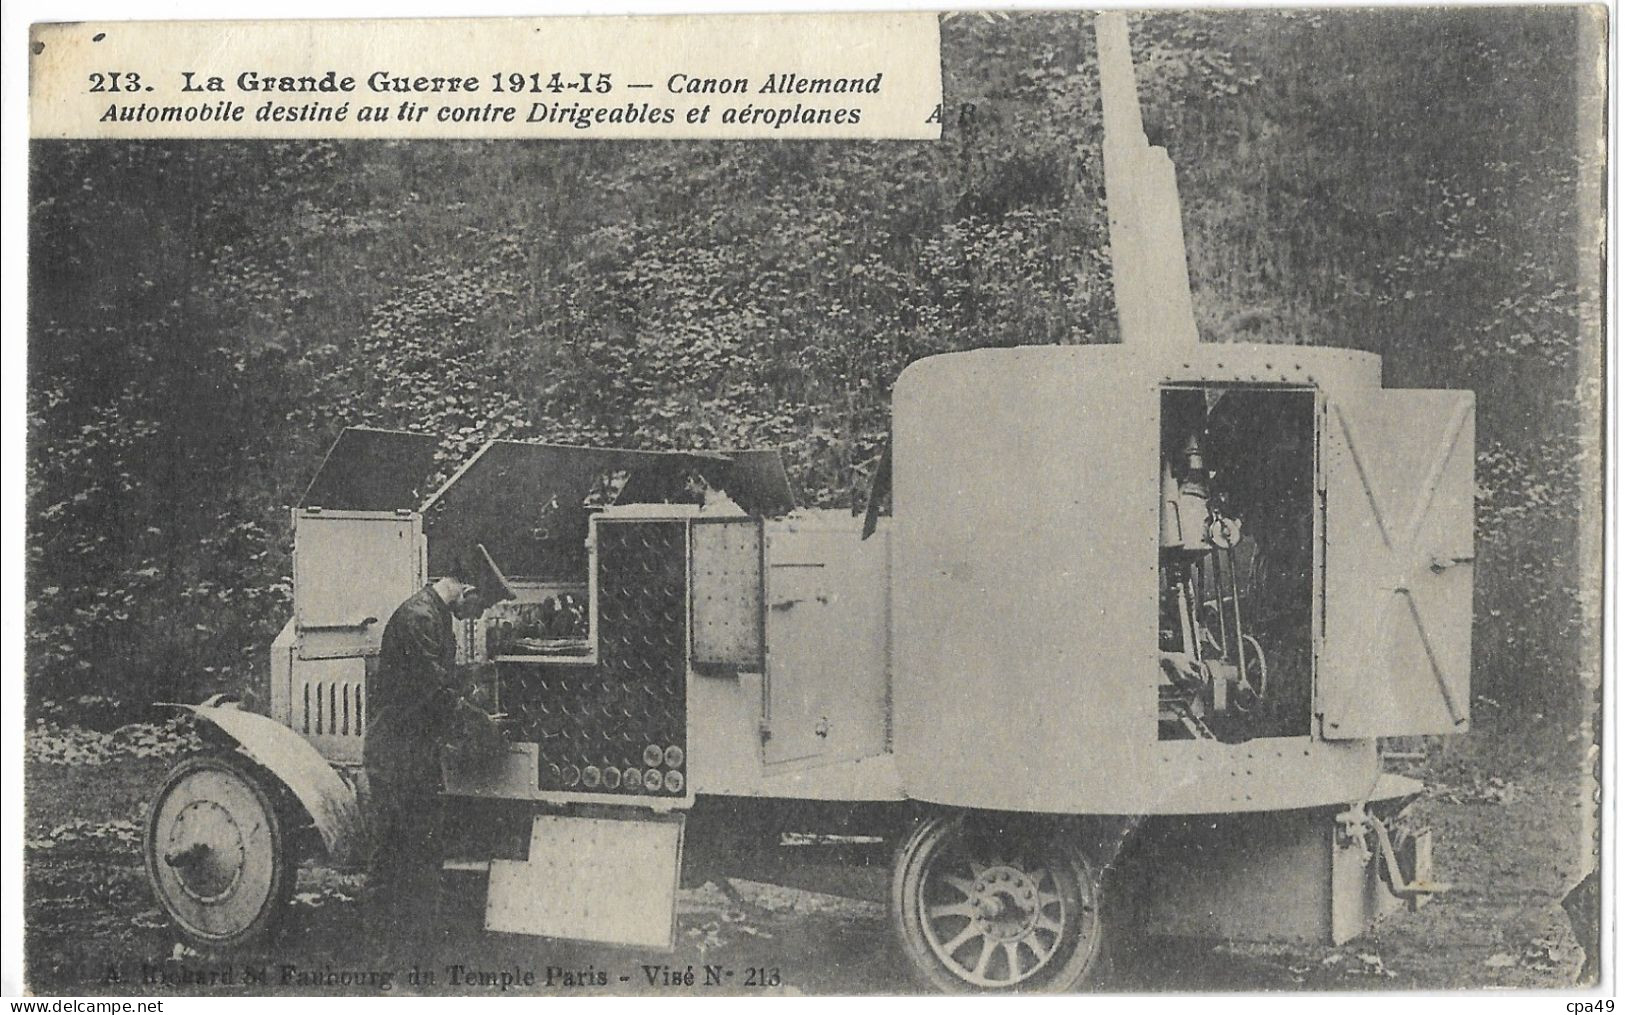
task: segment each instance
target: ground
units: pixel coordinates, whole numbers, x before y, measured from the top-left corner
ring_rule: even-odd
[[[676,954],[658,955],[483,933],[477,927],[478,892],[454,893],[440,937],[394,949],[412,957],[390,961],[357,930],[359,878],[312,865],[302,869],[294,902],[276,938],[258,949],[222,956],[197,955],[181,947],[152,900],[141,863],[139,839],[146,803],[172,761],[160,749],[62,750],[60,739],[48,750],[31,749],[27,768],[27,983],[36,994],[375,993],[377,986],[312,986],[302,977],[388,971],[391,991],[413,993],[701,992],[842,994],[911,992],[884,911],[885,873],[877,868],[831,879],[822,893],[741,881],[734,899],[711,883],[682,892]],[[1409,764],[1431,786],[1419,806],[1435,831],[1435,874],[1452,889],[1416,913],[1398,912],[1366,936],[1337,948],[1173,941],[1147,946],[1118,959],[1105,989],[1125,992],[1179,990],[1558,988],[1574,985],[1583,956],[1559,901],[1582,874],[1581,833],[1588,792],[1580,776],[1586,742],[1575,723],[1542,718],[1513,725],[1482,708],[1477,732],[1430,746],[1427,759]],[[489,972],[488,983],[450,983],[453,965]],[[434,985],[406,983],[412,965],[435,970]],[[730,970],[719,985],[704,986],[706,965]],[[243,972],[264,969],[267,986],[244,983]],[[692,965],[697,983],[688,987],[680,974]],[[518,986],[528,971],[536,985]]]

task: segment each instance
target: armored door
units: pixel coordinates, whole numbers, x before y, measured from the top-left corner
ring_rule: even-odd
[[[301,509],[295,514],[294,608],[299,654],[304,659],[345,658],[377,655],[385,623],[395,608],[421,586],[424,580],[420,517],[414,513]]]
[[[1324,571],[1324,632],[1319,664],[1316,708],[1327,740],[1463,732],[1468,724],[1473,545],[1474,398],[1471,392],[1375,389],[1336,397],[1327,404],[1323,421]]]
[[[805,552],[778,560],[776,548],[769,548],[766,621],[768,652],[766,680],[764,761],[770,764],[817,757],[824,752],[828,736],[826,692],[834,685],[834,667],[840,665],[839,641],[833,641],[833,594],[827,562],[817,559],[806,542],[798,539],[796,545]]]

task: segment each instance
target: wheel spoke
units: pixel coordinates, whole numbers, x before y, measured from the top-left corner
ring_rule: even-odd
[[[977,915],[975,907],[969,902],[936,905],[928,908],[927,913],[928,917],[934,920],[952,916],[960,916],[972,919]]]
[[[955,937],[943,945],[943,952],[951,956],[955,951],[973,938],[979,936],[979,930],[973,920]]]
[[[973,975],[979,978],[984,978],[991,958],[996,949],[996,942],[990,938],[984,938],[981,952],[973,970]]]
[[[943,875],[943,880],[954,887],[968,900],[974,900],[977,894],[974,882],[970,880],[953,875]]]
[[[1047,931],[1057,935],[1062,934],[1063,926],[1061,922],[1041,912],[1037,914],[1035,922],[1035,928]]]

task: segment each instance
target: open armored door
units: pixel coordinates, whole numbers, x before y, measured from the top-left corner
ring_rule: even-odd
[[[294,614],[300,659],[356,659],[377,654],[384,626],[394,609],[425,582],[421,516],[416,512],[426,479],[435,467],[436,440],[424,434],[350,427],[341,432],[294,512]]]
[[[1328,740],[1464,732],[1468,725],[1474,505],[1474,400],[1471,391],[1377,390],[1337,396],[1327,404],[1323,431],[1325,502],[1324,640],[1318,671],[1316,711],[1322,715],[1322,733]]]
[[[307,659],[376,656],[384,627],[395,608],[423,585],[421,523],[416,513],[302,510],[295,512],[294,609],[300,658]]]

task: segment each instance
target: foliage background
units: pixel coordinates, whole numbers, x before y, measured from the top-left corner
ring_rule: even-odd
[[[87,695],[136,703],[239,686],[253,678],[290,606],[289,509],[340,428],[363,423],[443,434],[449,460],[495,435],[652,448],[781,445],[806,503],[845,506],[888,427],[888,389],[908,361],[945,350],[1030,343],[1114,341],[1092,36],[1077,14],[951,17],[942,28],[947,124],[938,143],[35,142],[31,152],[27,650],[30,708]],[[1583,159],[1580,8],[1463,10],[1161,13],[1137,17],[1133,31],[1148,130],[1179,167],[1197,313],[1205,339],[1332,344],[1382,353],[1388,386],[1462,386],[1479,392],[1479,556],[1474,690],[1508,707],[1571,710],[1596,662],[1600,591],[1587,576],[1602,554],[1580,514],[1600,503],[1598,252],[1581,250]]]

